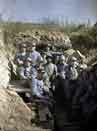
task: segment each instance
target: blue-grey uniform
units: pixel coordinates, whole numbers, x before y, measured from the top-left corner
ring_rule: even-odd
[[[47,120],[47,116],[46,118],[47,114],[50,118],[51,116],[51,114],[48,107],[48,102],[49,98],[47,93],[46,95],[45,92],[49,92],[47,91],[47,87],[46,89],[43,81],[43,79],[38,79],[34,77],[32,77],[32,94],[34,97],[34,99],[35,97],[37,101],[37,98],[41,100],[42,100],[42,101],[38,103],[38,114],[39,118],[37,118],[41,121],[46,121]]]
[[[31,72],[31,76],[35,78],[37,77],[37,67],[34,65],[32,65]]]
[[[17,70],[16,68],[17,75],[21,76],[19,75],[21,74],[24,63],[24,62],[26,59],[26,52],[21,53],[23,52],[19,53],[17,53],[15,57],[14,63],[17,65]],[[21,78],[21,77],[20,76],[20,78]]]
[[[32,76],[36,77],[37,75],[37,68],[36,70],[37,65],[41,62],[42,58],[41,54],[38,52],[34,50],[32,53],[31,52],[29,57],[31,58],[32,62]]]
[[[43,80],[38,80],[37,78],[33,77],[32,78],[32,92],[33,94],[31,95],[34,95],[40,98],[43,97],[44,87],[44,85]]]
[[[28,57],[24,62],[23,67],[22,65],[19,71],[19,75],[21,79],[31,79],[32,70],[31,63],[31,59]]]
[[[36,51],[33,51],[32,54],[31,52],[29,57],[32,59],[32,65],[36,65],[41,61],[42,57],[40,53]]]
[[[65,79],[66,75],[65,76],[66,72],[67,65],[66,61],[65,63],[66,59],[64,55],[61,55],[59,58],[59,63],[57,65],[57,69],[58,75]]]
[[[43,66],[42,66],[38,68],[37,69],[37,74],[36,78],[33,74],[32,77],[32,93],[38,97],[42,97],[44,93],[45,91],[46,93],[45,88],[46,84],[49,84],[47,82],[48,80],[47,75],[45,71]]]
[[[49,63],[45,65],[45,71],[47,74],[50,79],[54,73],[57,73],[57,69],[56,65],[52,63]]]

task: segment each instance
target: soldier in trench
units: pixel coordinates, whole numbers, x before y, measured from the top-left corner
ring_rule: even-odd
[[[42,126],[43,124],[43,126],[48,123],[49,119],[51,119],[52,115],[51,117],[51,114],[49,110],[49,107],[48,106],[50,101],[49,100],[49,87],[45,85],[43,80],[44,78],[44,74],[45,72],[43,66],[42,68],[38,68],[37,71],[37,75],[36,79],[35,77],[32,77],[32,90],[33,102],[37,103],[36,104],[37,112],[37,116],[36,120],[32,120],[32,122],[34,122],[41,125]]]

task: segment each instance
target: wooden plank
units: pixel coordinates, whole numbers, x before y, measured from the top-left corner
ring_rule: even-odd
[[[11,85],[10,86],[9,84],[8,89],[19,93],[28,93],[26,92],[31,93],[31,89],[25,88],[15,88],[15,86]]]

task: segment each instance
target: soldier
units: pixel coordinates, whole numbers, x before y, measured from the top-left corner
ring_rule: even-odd
[[[48,92],[49,94],[47,87],[45,88],[43,80],[44,74],[45,73],[44,68],[38,68],[37,71],[37,77],[36,78],[32,77],[32,94],[36,103],[37,103],[38,113],[38,119],[39,123],[44,124],[42,123],[47,121],[47,116],[50,117],[51,117],[51,115],[48,108],[49,97]]]
[[[31,52],[29,57],[31,57],[32,61],[32,65],[35,66],[40,62],[42,58],[40,53],[36,51],[36,44],[37,43],[33,42],[32,47],[32,52]]]
[[[54,79],[54,77],[55,77],[57,73],[57,69],[56,65],[52,63],[52,55],[49,54],[46,58],[47,59],[47,63],[45,65],[45,72],[47,73],[50,83],[51,81],[51,86]]]
[[[61,55],[59,58],[59,62],[57,66],[57,70],[58,74],[59,75],[65,79],[65,77],[67,65],[65,61],[65,59],[64,55]]]
[[[76,58],[74,57],[72,57],[68,67],[66,71],[66,78],[70,80],[76,80],[78,76],[78,70],[77,72],[78,63]]]
[[[18,72],[19,70],[18,75],[20,79],[20,81],[18,83],[22,86],[26,88],[31,88],[31,79],[32,69],[31,62],[31,58],[28,57],[24,62],[23,66],[20,66],[22,67],[18,70]]]
[[[24,62],[26,58],[26,45],[25,44],[21,44],[19,50],[20,51],[16,54],[14,62],[17,66],[19,66],[23,65]]]
[[[47,63],[44,65],[46,74],[47,74],[48,79],[50,87],[50,92],[53,93],[54,87],[53,89],[54,85],[55,77],[56,77],[57,73],[57,67],[54,63],[53,65],[52,59],[53,61],[53,58],[51,54],[48,54],[46,58],[47,59]]]
[[[49,55],[52,55],[51,46],[51,44],[47,44],[46,49],[45,56]],[[45,58],[46,58],[47,57],[45,57]]]
[[[40,61],[37,65],[33,65],[32,63],[32,77],[37,77],[37,68],[42,68],[44,64],[44,63],[42,56]]]
[[[19,73],[24,64],[24,60],[25,61],[27,56],[26,55],[26,45],[25,44],[21,44],[19,50],[19,52],[17,52],[15,57],[14,62],[17,66],[16,68],[17,78],[19,75]]]
[[[27,55],[31,58],[32,62],[32,78],[33,76],[36,77],[37,73],[37,69],[36,71],[37,65],[39,65],[41,63],[42,57],[40,53],[36,51],[36,42],[34,41],[32,45],[31,50],[28,54],[30,55]]]
[[[32,62],[30,57],[28,57],[24,62],[24,67],[23,65],[19,73],[21,79],[27,79],[25,80],[30,79],[31,79],[31,62]]]

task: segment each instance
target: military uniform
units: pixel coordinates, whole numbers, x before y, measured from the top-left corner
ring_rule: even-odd
[[[74,57],[72,57],[68,67],[66,71],[66,75],[67,79],[72,80],[76,80],[78,77],[78,73],[79,63],[78,63],[76,58]]]
[[[26,45],[25,44],[21,44],[19,50],[21,50],[17,53],[16,54],[14,62],[16,64],[19,66],[21,66],[23,64],[27,57],[26,56]]]
[[[33,89],[33,94],[38,97],[41,98],[43,95],[43,80],[39,80],[35,78],[32,77],[32,89],[33,87],[32,91]]]
[[[37,67],[40,63],[42,59],[42,58],[39,52],[35,51],[34,51],[30,54],[29,58],[30,57],[32,61],[32,77],[35,76],[36,78],[37,74]]]
[[[16,73],[17,71],[17,75],[18,77],[20,73],[24,64],[24,62],[26,59],[27,58],[26,53],[26,45],[24,44],[20,44],[19,50],[18,54],[17,52],[14,60],[14,62],[17,66]]]
[[[67,64],[66,64],[64,55],[61,55],[59,58],[59,63],[57,65],[57,71],[58,75],[65,79],[66,75],[66,72]]]
[[[23,65],[21,65],[18,73],[19,73],[21,79],[26,79],[31,78],[31,59],[29,57],[27,58],[23,61]]]
[[[15,58],[15,62],[14,63],[18,66],[16,68],[17,76],[20,76],[20,74],[22,70],[24,63],[24,62],[26,59],[26,53],[17,53]]]
[[[55,71],[56,74],[57,73],[57,69],[56,65],[53,64],[53,63],[49,63],[45,65],[45,70],[49,78],[51,78]]]
[[[48,89],[46,89],[44,84],[43,79],[40,79],[36,77],[37,78],[33,77],[32,78],[32,94],[34,98],[35,101],[38,101],[37,104],[39,118],[38,118],[40,122],[46,121],[47,120],[46,115],[51,115],[48,108],[48,102],[49,98],[47,92],[46,94],[47,90]]]
[[[35,51],[33,51],[30,55],[29,57],[32,59],[32,63],[33,65],[37,65],[41,60],[42,58],[39,52]]]
[[[48,79],[51,91],[52,91],[54,83],[54,80],[57,74],[57,69],[56,65],[52,63],[52,55],[49,54],[46,58],[47,60],[47,64],[46,62],[44,69],[45,67],[45,71],[48,77]]]
[[[66,69],[68,65],[64,62],[60,63],[57,65],[57,71],[58,75],[62,76],[65,80],[66,74]]]

